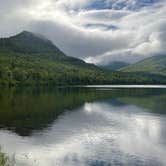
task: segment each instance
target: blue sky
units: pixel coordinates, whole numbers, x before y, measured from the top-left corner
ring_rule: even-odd
[[[96,0],[92,3],[91,3],[83,9],[90,10],[122,10],[126,10],[137,11],[141,10],[141,9],[146,7],[150,7],[158,3],[160,1],[158,0],[135,0],[131,3],[129,3],[129,0],[100,0]],[[118,27],[114,25],[100,24],[100,23],[98,24],[88,24],[85,26],[90,27],[100,27],[106,30],[113,30],[118,29]]]
[[[126,9],[131,10],[139,10],[140,8],[150,6],[160,1],[158,0],[135,0],[131,3],[128,2],[131,0],[115,0],[117,1],[113,0],[95,0],[94,2],[87,7],[87,9],[95,9],[99,10],[104,9],[110,9],[121,10],[123,9],[128,10]]]
[[[155,55],[165,54],[166,50],[166,0],[46,0],[48,1],[40,0],[4,0],[0,0],[0,18],[1,22],[0,31],[0,36],[5,37],[13,35],[25,30],[27,30],[44,35],[51,40],[63,51],[68,55],[80,58],[88,62],[99,64],[105,64],[114,61],[123,61],[133,63],[148,57]]]

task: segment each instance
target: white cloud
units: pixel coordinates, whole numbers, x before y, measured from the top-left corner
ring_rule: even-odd
[[[25,29],[40,33],[41,33],[50,39],[68,55],[77,57],[96,63],[109,63],[109,61],[119,60],[134,62],[147,57],[157,54],[162,54],[166,52],[166,33],[165,29],[166,25],[166,0],[161,0],[152,4],[152,1],[146,0],[105,0],[104,5],[106,6],[103,10],[103,5],[99,11],[98,7],[91,7],[97,0],[46,0],[48,1],[38,0],[34,1],[30,0],[21,1],[21,0],[6,1],[0,0],[0,17],[1,21],[0,32],[0,36],[8,36],[19,32]],[[118,28],[116,29],[110,29],[111,26]],[[87,27],[88,24],[95,26]]]

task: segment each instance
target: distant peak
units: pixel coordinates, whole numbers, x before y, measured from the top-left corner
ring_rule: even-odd
[[[12,38],[16,38],[29,39],[33,39],[38,40],[52,44],[52,42],[46,38],[46,37],[41,34],[28,31],[25,30],[20,33],[12,37]]]
[[[20,33],[21,34],[31,34],[33,33],[25,30]]]
[[[33,33],[28,31],[23,31],[13,36],[10,37],[13,38],[28,38],[31,37],[29,38],[33,37],[33,38],[37,36]]]
[[[52,42],[42,35],[41,35],[37,33],[26,31],[22,31],[22,32],[10,37],[5,39],[6,42],[11,44],[7,47],[10,47],[11,45],[11,50],[14,49],[14,51],[15,51],[23,53],[42,53],[40,54],[49,53],[55,53],[59,52],[64,55],[65,54],[61,52],[58,47],[55,46]]]
[[[15,36],[15,37],[20,36],[32,36],[37,37],[37,35],[35,35],[35,33],[27,31],[22,31],[22,32],[16,35]]]

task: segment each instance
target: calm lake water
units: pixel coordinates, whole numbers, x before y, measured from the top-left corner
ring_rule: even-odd
[[[14,155],[16,161],[16,165],[21,166],[166,166],[166,89],[162,88],[130,88],[92,87],[76,88],[40,89],[25,88],[23,89],[1,89],[0,94],[0,145],[3,151],[11,157]]]

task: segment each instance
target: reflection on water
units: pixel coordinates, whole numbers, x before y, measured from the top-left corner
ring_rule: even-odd
[[[17,165],[38,166],[110,166],[114,165],[159,166],[166,166],[166,161],[165,157],[166,151],[166,89],[111,89],[105,90],[89,88],[61,88],[59,89],[23,89],[18,89],[4,90],[0,92],[0,144],[4,152],[11,156],[15,154]]]

